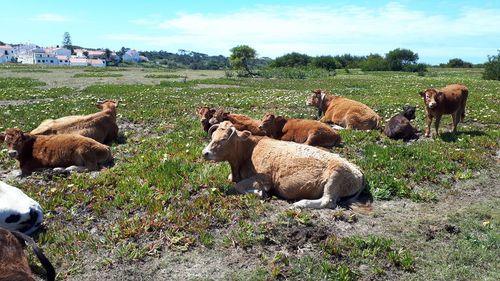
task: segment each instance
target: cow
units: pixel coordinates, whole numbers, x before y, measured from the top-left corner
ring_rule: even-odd
[[[397,114],[390,119],[387,123],[384,130],[384,134],[390,138],[397,140],[401,139],[404,141],[408,141],[414,139],[418,139],[418,135],[416,134],[417,130],[411,125],[410,121],[415,119],[415,114],[416,108],[412,106],[406,105],[401,113]]]
[[[321,116],[324,112],[324,116],[319,121],[326,123],[332,123],[348,129],[367,130],[375,129],[379,128],[381,119],[377,113],[364,104],[356,101],[339,96],[334,96],[320,89],[312,91],[314,92],[308,96],[306,100],[306,105],[310,106],[314,106],[318,108],[318,115]]]
[[[423,98],[426,112],[426,120],[427,126],[425,132],[425,136],[428,137],[431,135],[431,128],[432,120],[435,116],[435,125],[436,135],[439,135],[439,125],[443,114],[451,114],[453,121],[453,133],[456,132],[458,123],[463,121],[465,117],[465,107],[469,92],[467,86],[460,84],[451,84],[441,89],[429,88],[424,91],[419,92],[419,95]]]
[[[8,230],[0,227],[0,281],[35,281],[35,279],[29,265],[27,257],[24,251],[24,247],[28,245],[32,248],[35,254],[45,269],[46,273],[46,280],[51,281],[55,280],[56,274],[53,266],[44,254],[43,252],[30,237],[20,232]]]
[[[0,135],[0,143],[5,142],[8,148],[8,155],[18,160],[20,165],[21,175],[28,175],[37,169],[46,168],[56,168],[59,170],[63,167],[68,167],[64,170],[69,171],[99,170],[99,164],[103,164],[112,160],[110,148],[106,145],[100,143],[90,138],[74,134],[49,135],[49,136],[26,133],[17,128],[10,128],[4,133]]]
[[[218,108],[209,122],[211,126],[212,125],[218,124],[224,121],[229,121],[233,124],[236,129],[241,131],[246,130],[250,131],[254,135],[262,136],[267,135],[265,131],[259,128],[260,124],[261,124],[260,120],[256,120],[244,115],[238,114],[233,114],[229,112],[224,112],[224,108]]]
[[[27,234],[32,234],[38,230],[43,220],[43,212],[41,206],[36,201],[29,197],[19,189],[0,180],[0,227],[5,229],[18,231]]]
[[[259,128],[265,131],[268,136],[277,139],[287,141],[292,141],[314,146],[320,146],[330,148],[340,143],[341,138],[337,131],[336,131],[324,123],[314,120],[290,119],[280,116],[276,116],[268,111],[263,117]]]
[[[301,200],[294,203],[292,207],[307,208],[335,208],[338,198],[350,196],[357,197],[364,188],[364,175],[358,167],[336,154],[328,152],[318,148],[302,144],[277,140],[263,136],[254,136],[248,131],[238,131],[230,122],[226,121],[211,127],[212,135],[211,142],[203,149],[202,154],[205,159],[217,162],[228,161],[231,167],[232,181],[236,183],[235,188],[239,193],[253,193],[261,195],[269,193],[287,200]]]
[[[216,111],[217,110],[204,106],[196,109],[197,114],[200,119],[202,126],[205,132],[209,132],[208,131],[211,125],[209,121],[213,116]]]
[[[44,121],[36,128],[29,133],[37,135],[71,134],[76,134],[91,138],[101,143],[110,143],[118,137],[118,131],[119,131],[116,120],[116,109],[118,106],[118,101],[112,100],[107,100],[103,101],[99,101],[95,104],[102,111],[87,115],[78,115],[68,116],[53,120],[52,118]]]

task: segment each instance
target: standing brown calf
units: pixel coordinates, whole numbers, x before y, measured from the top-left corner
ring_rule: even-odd
[[[14,128],[6,130],[5,134],[0,134],[0,143],[5,142],[8,148],[8,155],[18,160],[21,168],[22,174],[31,174],[34,170],[42,168],[49,168],[70,167],[66,170],[75,170],[80,171],[85,169],[90,170],[97,170],[100,164],[104,164],[112,159],[109,147],[94,140],[83,136],[72,134],[50,135],[51,136],[39,135],[34,135],[27,133],[23,133],[20,129]]]
[[[457,84],[451,84],[441,89],[431,88],[428,89],[419,93],[422,98],[423,96],[426,112],[426,119],[427,127],[425,131],[425,136],[429,137],[430,135],[432,120],[435,116],[435,125],[436,135],[439,135],[439,125],[443,114],[451,114],[453,121],[453,132],[456,132],[457,126],[459,122],[464,120],[466,103],[468,96],[468,89],[465,85]]]
[[[280,116],[276,116],[269,112],[264,115],[261,125],[258,127],[265,131],[267,135],[275,139],[300,143],[314,146],[331,147],[339,144],[341,140],[340,135],[333,129],[324,123],[314,120],[290,119]]]
[[[68,116],[53,120],[52,118],[44,121],[36,128],[29,133],[39,135],[72,134],[76,134],[91,138],[101,143],[108,143],[114,140],[118,137],[118,127],[116,121],[116,109],[118,106],[118,101],[110,100],[106,100],[101,102],[97,102],[96,105],[101,111],[93,114]]]
[[[55,280],[55,271],[52,265],[40,249],[39,249],[31,238],[19,232],[6,230],[7,229],[0,228],[0,281],[35,281],[34,277],[29,266],[27,257],[23,250],[25,243],[31,246],[35,254],[46,271],[46,276],[47,280],[51,281]]]
[[[259,128],[260,124],[260,120],[256,120],[244,115],[238,114],[233,114],[229,112],[224,112],[223,108],[218,108],[209,122],[211,126],[212,125],[218,124],[224,121],[230,121],[236,129],[242,131],[246,130],[250,131],[253,135],[262,136],[266,135],[265,131]]]

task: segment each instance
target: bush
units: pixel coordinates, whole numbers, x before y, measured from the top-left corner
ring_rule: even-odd
[[[389,67],[387,62],[383,57],[378,54],[370,54],[365,61],[361,62],[360,66],[363,71],[385,71],[389,70]]]
[[[489,80],[500,80],[500,49],[497,56],[488,56],[488,60],[489,61],[484,64],[485,70],[483,74],[483,78]]]
[[[305,54],[302,54],[294,52],[293,53],[282,55],[284,56],[278,57],[269,65],[272,67],[304,67],[308,65],[311,61],[313,59],[309,56]]]
[[[404,65],[402,70],[406,72],[419,72],[417,73],[421,76],[425,75],[424,74],[427,70],[427,65],[422,63],[418,63],[420,64],[412,64]]]
[[[334,70],[341,67],[341,65],[334,57],[330,56],[317,56],[319,57],[314,57],[312,60],[311,65],[317,68],[321,68],[330,71]]]
[[[457,58],[453,58],[455,59],[450,59],[448,63],[443,66],[454,68],[471,68],[473,67],[472,63],[461,60],[463,59]]]
[[[259,75],[265,78],[295,79],[318,78],[321,78],[335,75],[335,72],[329,72],[323,69],[319,68],[292,67],[280,67],[276,68],[264,68],[259,71]]]

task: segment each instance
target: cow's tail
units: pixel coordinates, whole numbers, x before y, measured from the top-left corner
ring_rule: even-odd
[[[32,238],[20,232],[16,231],[11,231],[11,232],[18,240],[22,241],[27,245],[31,247],[36,256],[39,260],[44,268],[45,268],[46,274],[46,279],[49,281],[54,281],[56,275],[55,270],[53,266],[46,256],[45,256],[43,252],[36,244]]]

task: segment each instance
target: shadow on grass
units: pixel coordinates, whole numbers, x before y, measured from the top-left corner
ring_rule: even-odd
[[[454,133],[452,132],[447,132],[440,134],[440,137],[442,141],[447,142],[456,142],[460,135],[468,135],[473,137],[478,136],[482,136],[487,135],[485,132],[481,131],[473,130],[469,130],[471,131],[459,131]]]

